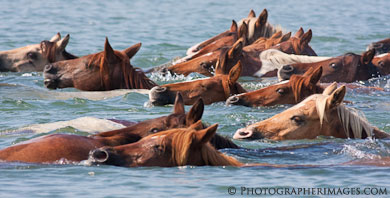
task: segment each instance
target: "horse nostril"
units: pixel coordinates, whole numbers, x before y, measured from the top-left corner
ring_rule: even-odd
[[[240,101],[239,97],[235,96],[231,96],[229,99],[228,97],[227,104],[234,104],[238,103],[239,99]]]
[[[295,69],[290,65],[286,65],[282,67],[283,72],[291,72]]]
[[[238,135],[245,136],[246,136],[250,133],[248,132],[242,131],[238,133],[240,134]]]
[[[49,64],[44,67],[44,72],[48,72],[53,68],[52,64]]]
[[[164,92],[168,89],[165,87],[156,87],[155,90],[157,92]]]

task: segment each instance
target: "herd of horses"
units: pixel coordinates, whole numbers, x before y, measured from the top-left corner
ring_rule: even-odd
[[[0,150],[0,159],[7,162],[54,163],[64,159],[70,162],[80,162],[86,160],[94,164],[103,164],[121,166],[181,166],[185,165],[236,166],[258,166],[287,167],[296,165],[254,164],[244,164],[233,158],[222,153],[217,149],[228,148],[240,148],[231,139],[216,134],[218,123],[207,127],[201,121],[205,105],[223,101],[228,105],[241,105],[251,107],[290,104],[294,106],[272,117],[237,130],[232,138],[240,140],[252,140],[265,138],[278,141],[300,139],[312,139],[318,136],[332,136],[336,138],[390,138],[389,134],[373,126],[354,109],[346,106],[344,99],[347,89],[384,90],[377,87],[365,87],[350,83],[390,74],[390,38],[370,44],[362,54],[349,53],[332,57],[319,57],[309,44],[312,37],[312,30],[305,31],[301,28],[294,34],[284,32],[283,28],[271,24],[267,21],[268,13],[265,8],[258,17],[252,9],[247,17],[237,22],[233,20],[230,29],[188,49],[186,56],[171,63],[144,71],[133,66],[129,60],[140,50],[141,42],[121,51],[113,49],[106,37],[103,51],[94,54],[78,57],[66,51],[70,36],[63,37],[58,33],[50,39],[37,44],[7,51],[0,52],[0,72],[43,72],[45,86],[50,89],[73,87],[85,91],[101,91],[117,89],[149,89],[149,103],[155,105],[173,104],[173,112],[169,115],[136,123],[129,123],[126,128],[102,132],[88,136],[65,134],[52,134],[22,142]],[[147,74],[152,72],[164,75],[186,75],[196,72],[207,77],[190,81],[159,85],[148,78]],[[250,76],[259,78],[277,77],[281,82],[250,92],[244,89],[239,82],[240,76]],[[361,160],[344,163],[363,165],[390,166],[390,158],[383,157],[379,160]],[[184,105],[193,105],[187,114]],[[339,88],[336,82],[343,83]]]

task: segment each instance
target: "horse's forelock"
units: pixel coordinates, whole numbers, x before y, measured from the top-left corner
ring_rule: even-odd
[[[49,63],[52,63],[56,62],[56,57],[57,47],[55,42],[51,42],[47,40],[45,40],[40,43],[40,47],[42,52],[43,57],[44,57],[48,59]]]

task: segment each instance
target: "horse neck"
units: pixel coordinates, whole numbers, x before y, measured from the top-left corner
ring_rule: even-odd
[[[130,126],[125,128],[111,131],[103,132],[90,136],[91,137],[101,142],[106,145],[113,146],[121,145],[135,142],[142,138],[141,137],[141,136],[137,134],[133,133],[133,132],[135,128],[134,126]]]
[[[157,84],[148,78],[142,71],[137,68],[132,67],[131,65],[127,65],[126,63],[122,63],[122,65],[121,72],[123,77],[122,78],[121,84],[119,88],[126,89],[150,89],[156,86],[157,86]],[[114,83],[117,79],[113,78]]]
[[[251,76],[259,70],[261,69],[262,64],[259,58],[259,53],[255,52],[248,52],[244,51],[243,50],[242,55],[240,60],[243,66],[244,65],[243,69],[242,67],[242,71],[241,76]]]

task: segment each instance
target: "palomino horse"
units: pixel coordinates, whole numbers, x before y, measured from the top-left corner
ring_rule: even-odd
[[[155,87],[149,91],[149,103],[155,105],[159,105],[172,104],[174,100],[174,97],[178,91],[183,95],[184,99],[186,105],[192,104],[198,99],[203,97],[205,104],[210,104],[215,102],[224,101],[231,95],[247,92],[237,81],[239,79],[242,67],[239,61],[236,66],[229,70],[226,69],[226,65],[218,62],[215,74],[215,76],[209,78],[196,80],[192,81],[175,83],[171,84],[167,84],[160,86]]]
[[[137,53],[141,46],[141,43],[136,44],[122,51],[113,50],[106,37],[104,51],[94,54],[85,56],[72,60],[61,61],[51,64],[45,66],[44,71],[44,83],[46,87],[51,89],[71,87],[86,91],[100,91],[118,89],[150,89],[158,84],[147,78],[143,72],[134,68],[130,63],[130,59]]]
[[[381,76],[385,76],[390,74],[390,53],[385,53],[375,56],[372,60],[372,64],[378,69],[379,73]]]
[[[218,151],[210,145],[209,141],[216,133],[218,125],[215,124],[205,129],[202,129],[202,123],[199,121],[187,128],[172,129],[159,133],[148,136],[135,143],[120,146],[110,147],[104,147],[96,149],[90,152],[89,157],[89,161],[96,164],[101,164],[130,167],[145,166],[156,166],[167,167],[191,165],[196,166],[240,166],[244,165],[232,157],[227,156]]]
[[[313,94],[298,104],[270,118],[253,124],[241,129],[237,130],[233,138],[236,139],[257,139],[266,138],[274,140],[310,139],[316,138],[318,136],[332,136],[338,138],[365,138],[369,137],[382,138],[389,138],[390,135],[369,124],[367,120],[360,116],[357,111],[342,104],[346,91],[346,87],[342,86],[337,89],[337,83],[333,83],[324,90],[322,94]]]
[[[59,32],[48,41],[46,39],[39,44],[35,44],[11,50],[5,51],[0,51],[0,72],[22,72],[43,71],[45,64],[53,63],[57,61],[73,59],[77,58],[77,57],[67,52],[65,49],[69,41],[70,36],[68,35],[61,39],[62,38]]]
[[[379,74],[378,68],[371,63],[375,53],[374,50],[369,50],[360,55],[352,53],[348,53],[344,55],[332,58],[327,59],[322,61],[309,63],[297,63],[283,66],[278,72],[279,80],[287,80],[293,74],[299,74],[304,73],[307,69],[311,68],[322,67],[324,72],[320,81],[323,82],[331,82],[335,81],[340,82],[347,82],[347,83],[361,80],[363,81],[378,76]]]
[[[178,93],[174,107],[173,113],[169,115],[141,122],[126,128],[100,133],[86,137],[77,135],[65,134],[53,134],[44,136],[20,143],[4,149],[0,150],[0,159],[7,161],[15,161],[37,163],[53,163],[64,158],[70,162],[79,162],[88,158],[88,153],[92,150],[104,146],[116,146],[135,142],[148,135],[169,129],[189,126],[201,119],[203,113],[204,107],[203,103],[201,99],[196,102],[187,114],[185,113],[183,99]],[[233,142],[216,134],[210,141],[214,144],[216,148],[239,148]]]
[[[221,48],[215,51],[193,59],[189,61],[167,67],[164,71],[168,71],[171,73],[182,74],[186,76],[193,72],[196,72],[208,76],[212,76],[214,66],[221,57],[226,59],[229,63],[229,67],[234,66],[239,59],[242,62],[243,66],[242,76],[252,76],[259,77],[263,76],[267,77],[272,76],[276,76],[276,70],[286,64],[294,63],[298,60],[296,58],[290,59],[292,61],[287,62],[286,59],[279,59],[280,56],[274,57],[274,55],[279,54],[279,50],[284,50],[298,54],[313,55],[309,52],[313,51],[308,44],[310,41],[312,33],[310,30],[302,35],[300,32],[303,32],[302,27],[294,37],[290,37],[290,32],[282,36],[281,32],[277,32],[269,39],[265,39],[261,38],[253,44],[246,47],[244,38],[241,38],[234,43],[232,47]],[[310,57],[311,62],[325,59],[323,58]],[[273,50],[268,51],[267,48],[272,46],[269,44],[277,44]],[[309,58],[304,58],[302,59],[306,60]]]
[[[390,51],[390,38],[388,38],[386,39],[372,43],[367,47],[367,51],[373,49],[374,49],[376,53],[375,55],[379,55],[385,53],[389,53]]]
[[[257,90],[233,96],[227,99],[226,105],[240,105],[253,107],[264,106],[270,106],[280,104],[296,104],[300,102],[307,97],[315,93],[322,93],[323,89],[321,86],[317,85],[317,83],[320,79],[322,74],[322,67],[320,67],[315,70],[311,69],[302,75],[295,75],[291,76],[290,80],[286,81],[276,84]]]

